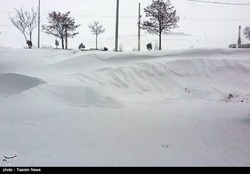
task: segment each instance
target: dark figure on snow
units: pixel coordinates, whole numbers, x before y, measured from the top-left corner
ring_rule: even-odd
[[[55,42],[56,48],[56,50],[59,45],[59,42],[56,38]]]
[[[27,42],[26,42],[28,46],[29,49],[31,49],[33,45],[31,41],[27,40]]]
[[[85,44],[84,46],[83,43],[81,43],[78,48],[79,49],[81,50],[85,48]]]
[[[152,43],[149,43],[145,46],[147,46],[147,48],[149,51],[152,50]]]

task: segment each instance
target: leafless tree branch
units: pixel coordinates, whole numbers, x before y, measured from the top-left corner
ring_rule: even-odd
[[[17,13],[16,16],[13,17],[9,16],[10,19],[12,23],[23,35],[25,39],[27,44],[28,44],[31,49],[32,45],[32,35],[34,28],[36,28],[38,24],[37,19],[37,12],[32,7],[31,12],[25,11],[24,11],[22,7],[21,9],[15,9],[16,13]]]

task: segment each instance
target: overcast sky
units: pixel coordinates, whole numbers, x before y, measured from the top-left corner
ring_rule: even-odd
[[[177,12],[180,17],[179,28],[172,31],[175,32],[182,32],[196,36],[206,36],[207,38],[221,40],[227,40],[233,42],[238,39],[237,38],[238,25],[242,25],[243,29],[246,26],[250,26],[250,6],[241,6],[210,4],[205,3],[191,2],[187,0],[171,0],[172,5],[174,5]],[[88,28],[88,24],[96,20],[103,24],[106,29],[106,32],[100,36],[100,42],[110,41],[114,41],[115,25],[115,14],[116,0],[41,0],[41,23],[46,25],[48,13],[52,11],[57,11],[64,12],[69,11],[71,12],[71,16],[75,18],[76,23],[82,24],[78,30],[80,33],[74,40],[70,39],[70,47],[76,47],[80,42],[88,43],[92,46],[89,47],[94,47],[94,38]],[[25,45],[24,39],[17,29],[12,26],[8,17],[9,15],[14,16],[15,14],[14,8],[23,8],[28,10],[32,7],[37,8],[38,0],[0,0],[0,33],[0,46],[17,47],[21,47]],[[120,30],[119,34],[121,38],[128,36],[137,35],[137,27],[138,3],[141,2],[143,8],[150,4],[153,0],[120,0]],[[55,38],[42,33],[41,44],[54,46],[54,42]],[[209,0],[212,1],[239,3],[250,3],[250,0]],[[33,37],[34,46],[37,44],[37,29],[35,29]],[[143,20],[145,19],[143,10],[142,9]],[[247,39],[244,40],[246,43]]]

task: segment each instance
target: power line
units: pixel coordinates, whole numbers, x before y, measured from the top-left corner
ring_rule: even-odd
[[[196,0],[186,0],[189,1],[203,3],[219,4],[222,5],[234,5],[249,6],[250,4],[248,3],[227,3],[215,1],[210,1]]]
[[[227,22],[232,21],[236,21],[241,22],[250,21],[250,19],[221,19],[217,18],[219,19],[211,18],[196,18],[182,17],[181,20],[194,21],[219,21],[217,22],[222,21],[229,21]]]
[[[207,18],[193,18],[185,17],[181,17],[181,20],[186,20],[191,21],[195,20],[200,21],[244,21],[242,22],[246,21],[250,21],[250,19],[245,18],[244,20],[244,18],[240,19],[241,18],[237,19],[232,19],[234,18],[230,19],[231,18],[227,19],[223,19]],[[105,16],[97,15],[91,15],[77,14],[73,14],[74,17],[91,18],[115,18],[115,16],[109,15],[111,16],[105,15],[107,16],[103,15]],[[138,17],[136,16],[119,16],[119,18],[126,19],[138,19]],[[49,14],[45,13],[41,13],[41,16],[45,17],[46,16]],[[0,11],[0,14],[8,14],[8,12],[2,11]],[[41,20],[45,22],[46,19],[45,18],[41,19]],[[1,23],[0,26],[2,26]],[[14,11],[13,13],[15,13]],[[9,24],[8,26],[10,26]]]

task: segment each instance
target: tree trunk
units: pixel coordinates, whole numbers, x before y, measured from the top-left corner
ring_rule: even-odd
[[[96,51],[98,48],[98,34],[96,34]]]
[[[162,48],[161,43],[162,45],[162,33],[160,33],[159,36],[159,50],[163,49]]]
[[[27,41],[28,47],[30,49],[31,49],[33,45],[32,44],[32,40],[31,42],[32,38],[32,33],[30,33],[29,38],[31,40]]]
[[[62,44],[62,49],[64,49],[64,38],[62,36],[61,40]]]
[[[28,40],[25,33],[23,31],[22,35],[23,34],[26,41],[26,44]]]
[[[30,40],[32,43],[32,33],[30,33]]]

